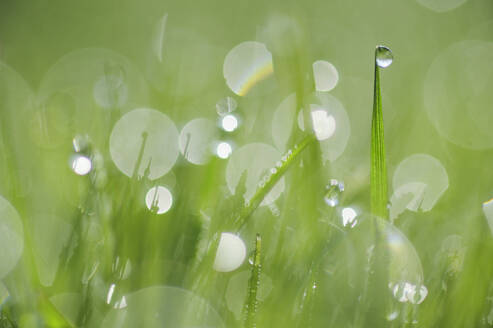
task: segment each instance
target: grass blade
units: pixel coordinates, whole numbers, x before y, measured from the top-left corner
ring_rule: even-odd
[[[256,238],[255,248],[251,274],[248,285],[248,290],[244,308],[245,317],[244,328],[252,328],[256,327],[256,317],[258,302],[257,298],[258,288],[260,283],[261,263],[261,239],[260,234],[257,233]]]
[[[268,193],[275,185],[308,145],[312,143],[315,139],[314,135],[309,134],[299,143],[294,146],[292,150],[290,150],[284,155],[280,166],[275,167],[275,173],[271,173],[264,178],[264,182],[256,191],[251,199],[240,211],[234,220],[235,226],[241,228],[253,212],[261,203]]]
[[[378,56],[382,46],[378,46],[375,52],[374,94],[371,133],[371,160],[370,177],[371,199],[371,212],[372,214],[388,220],[388,211],[387,206],[388,200],[386,159],[385,154],[384,127],[381,98],[380,75],[380,67],[378,64]]]

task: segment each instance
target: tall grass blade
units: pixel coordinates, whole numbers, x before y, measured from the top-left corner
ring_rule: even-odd
[[[375,51],[374,93],[371,133],[371,160],[370,177],[371,199],[371,213],[376,216],[386,219],[388,219],[388,211],[387,206],[388,202],[386,157],[385,156],[384,128],[381,97],[380,76],[380,67],[377,60],[378,58],[379,46]]]
[[[252,328],[256,327],[256,316],[258,303],[257,296],[259,286],[260,282],[261,266],[261,236],[257,232],[256,239],[255,248],[251,274],[248,285],[248,290],[244,308],[245,319],[244,324],[244,328]]]

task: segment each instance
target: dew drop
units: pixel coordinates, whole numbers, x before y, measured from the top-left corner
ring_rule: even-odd
[[[327,192],[326,193],[324,197],[325,203],[331,207],[336,207],[339,203],[339,199],[340,195],[344,190],[344,183],[335,179],[331,179],[329,183],[326,187]]]
[[[87,157],[82,155],[73,155],[70,160],[70,164],[73,171],[78,175],[84,175],[88,174],[91,170],[92,168],[92,164],[91,160]]]
[[[89,146],[89,139],[87,136],[83,135],[77,135],[73,138],[72,142],[73,144],[73,148],[75,152],[82,152],[86,151]]]
[[[221,142],[217,145],[216,149],[216,153],[219,158],[224,159],[228,158],[231,154],[232,153],[232,149],[231,145],[227,142]]]
[[[420,286],[414,286],[414,287],[411,292],[408,293],[408,297],[409,301],[413,304],[421,304],[425,299],[428,294],[428,290],[427,290],[426,286],[422,285]]]
[[[248,259],[248,261],[250,265],[254,265],[255,252],[253,251],[251,252],[250,253]]]
[[[387,47],[380,45],[378,46],[377,46],[375,55],[376,57],[376,62],[379,67],[385,68],[391,65],[393,60],[393,55],[390,49]]]
[[[354,209],[350,207],[347,207],[343,209],[341,213],[343,221],[343,226],[353,228],[358,222],[357,218],[358,214],[357,213]]]
[[[236,116],[232,114],[227,114],[229,115],[224,116],[221,121],[221,126],[223,130],[227,132],[231,132],[235,131],[238,127],[239,123],[237,118]]]
[[[398,301],[403,303],[408,302],[414,304],[421,304],[424,300],[428,294],[427,286],[421,285],[418,286],[406,281],[404,281],[394,284],[396,285],[390,285],[392,292],[394,296]]]
[[[106,299],[106,303],[109,304],[111,303],[112,297],[116,286],[114,283],[110,285],[107,295]]]
[[[388,321],[392,321],[396,319],[398,317],[399,313],[398,311],[392,311],[394,312],[389,313],[386,317]]]
[[[216,103],[216,110],[218,115],[223,116],[224,116],[236,110],[237,106],[237,103],[235,99],[231,97],[227,97],[220,100]]]

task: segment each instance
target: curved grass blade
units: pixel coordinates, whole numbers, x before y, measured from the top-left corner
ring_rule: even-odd
[[[378,56],[381,46],[378,46],[375,51],[374,94],[371,133],[371,160],[370,177],[371,199],[371,212],[372,214],[388,220],[388,211],[387,207],[388,199],[387,171],[386,166],[383,116],[381,98],[380,75],[380,67],[378,64]]]
[[[244,326],[246,328],[252,328],[256,327],[256,316],[258,304],[257,296],[258,290],[260,284],[261,264],[261,236],[257,232],[256,239],[255,248],[253,261],[250,279],[249,279],[247,296],[245,301],[244,310],[245,317]]]
[[[312,143],[315,139],[314,135],[309,134],[299,143],[294,146],[292,150],[288,150],[286,154],[283,157],[280,165],[275,167],[273,172],[264,177],[263,181],[253,196],[248,203],[246,203],[234,220],[234,225],[240,229],[246,222],[255,209],[259,206],[265,197],[299,156],[308,145]]]
[[[264,198],[268,193],[282,177],[287,170],[296,160],[300,155],[312,142],[316,140],[313,134],[309,134],[284,155],[280,166],[276,166],[276,171],[267,176],[264,184],[257,189],[254,195],[249,202],[244,204],[241,208],[229,218],[230,222],[226,224],[233,224],[233,230],[240,230],[254,211],[260,205]],[[208,244],[207,251],[195,272],[203,272],[211,267],[214,260],[218,245],[219,245],[220,233],[216,233],[212,236],[212,240]],[[246,180],[246,173],[241,178],[235,194],[242,198],[246,190],[244,184]],[[200,286],[208,281],[205,274],[202,279],[194,279],[193,286]],[[189,276],[193,277],[200,276],[200,274],[196,273]],[[226,227],[222,226],[217,229],[222,230]]]

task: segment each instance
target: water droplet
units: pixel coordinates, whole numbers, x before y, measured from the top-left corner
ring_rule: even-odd
[[[224,131],[228,132],[232,132],[237,129],[239,124],[238,120],[236,116],[231,114],[227,114],[229,115],[224,116],[221,121],[221,126]]]
[[[277,169],[275,168],[271,168],[270,171],[271,174],[276,174],[277,173]]]
[[[87,136],[80,135],[76,135],[73,139],[72,141],[74,150],[76,152],[85,152],[89,145],[89,141]]]
[[[380,45],[376,47],[376,55],[375,53],[376,58],[376,62],[379,67],[385,68],[391,65],[393,60],[393,55],[391,51],[388,47]]]
[[[248,261],[250,265],[253,265],[254,263],[255,252],[253,251],[249,254]]]
[[[350,207],[346,207],[341,211],[343,222],[343,226],[353,228],[358,222],[357,218],[356,220],[358,214],[357,213],[354,209]]]
[[[417,286],[409,282],[405,281],[403,282],[399,282],[394,285],[390,285],[392,292],[394,296],[398,301],[403,303],[408,302],[414,304],[421,304],[427,296],[428,292],[427,288],[423,285]]]
[[[386,317],[388,321],[392,321],[396,319],[398,317],[399,313],[398,311],[392,311],[394,312],[389,313]]]
[[[129,177],[138,176],[147,176],[148,179],[154,180],[163,176],[174,166],[179,154],[179,133],[173,121],[166,115],[156,110],[148,108],[137,108],[127,113],[119,119],[114,126],[110,136],[110,154],[112,159],[119,170]]]
[[[428,290],[427,290],[426,286],[422,285],[418,287],[416,286],[412,286],[414,287],[410,293],[408,293],[408,297],[409,301],[413,304],[420,304],[424,301],[428,294]]]
[[[116,302],[115,303],[113,307],[113,308],[118,309],[122,309],[127,307],[126,299],[125,296],[122,296],[122,298]]]
[[[339,199],[340,195],[344,190],[344,183],[335,179],[331,179],[329,183],[326,188],[327,191],[324,197],[325,203],[331,207],[336,207],[339,203]]]
[[[91,160],[87,157],[82,155],[76,154],[78,155],[73,155],[70,160],[70,164],[72,169],[76,174],[80,175],[84,175],[88,174],[91,170],[92,168],[92,164]]]
[[[331,206],[329,207],[334,207],[338,205],[339,203],[339,201],[337,197],[327,197],[327,195],[324,199],[327,205]]]
[[[236,110],[237,106],[237,103],[235,99],[231,97],[226,97],[217,102],[216,107],[217,114],[221,116],[224,116]]]
[[[217,145],[216,152],[217,156],[222,159],[226,159],[227,158],[231,155],[232,151],[232,148],[230,144],[226,142],[221,142]]]
[[[106,299],[106,303],[109,304],[111,303],[112,297],[116,286],[115,284],[111,284],[108,291]]]

